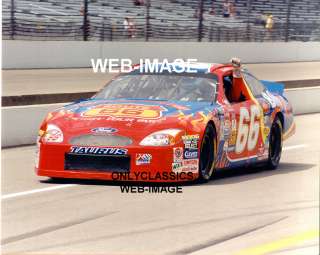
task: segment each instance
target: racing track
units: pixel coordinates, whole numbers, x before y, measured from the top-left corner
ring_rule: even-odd
[[[107,182],[82,182],[72,181],[64,183],[54,183],[36,176],[33,171],[34,146],[6,149],[2,152],[2,224],[3,230],[2,241],[4,253],[21,253],[25,252],[58,254],[74,253],[135,254],[261,254],[268,251],[274,254],[318,254],[319,183],[320,139],[320,114],[296,116],[297,134],[286,142],[280,168],[274,171],[240,170],[229,172],[219,172],[215,180],[205,184],[195,184],[183,186],[183,194],[122,194],[118,185]]]

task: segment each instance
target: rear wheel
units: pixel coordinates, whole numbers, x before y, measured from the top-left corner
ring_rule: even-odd
[[[278,166],[280,161],[282,150],[282,144],[283,140],[282,127],[281,121],[276,117],[271,127],[269,141],[269,154],[268,158],[267,167],[270,169],[276,169]]]
[[[214,128],[212,125],[208,125],[205,130],[201,145],[199,161],[199,180],[203,182],[207,182],[211,178],[214,168],[215,153],[216,141],[216,133]]]

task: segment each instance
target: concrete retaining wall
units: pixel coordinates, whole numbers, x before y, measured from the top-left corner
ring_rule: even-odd
[[[318,113],[320,112],[320,87],[318,86],[319,87],[299,88],[289,89],[285,90],[285,95],[293,105],[294,113],[297,114]]]
[[[48,105],[38,105],[24,106],[2,107],[2,147],[22,145],[35,143],[35,141],[39,127],[47,112],[51,111],[66,104],[50,104]],[[300,114],[320,112],[320,87],[313,87],[311,88],[305,88],[289,89],[285,91],[285,94],[292,104],[294,109],[295,114]]]
[[[4,40],[2,45],[3,59],[3,68],[7,69],[12,68],[60,68],[91,67],[90,58],[130,58],[134,63],[138,63],[140,58],[156,58],[161,59],[166,58],[170,59],[181,58],[194,58],[202,62],[216,62],[221,63],[228,62],[230,58],[236,56],[241,58],[244,63],[311,61],[320,61],[320,42],[265,42],[261,43],[251,42],[204,42],[200,43],[196,42],[106,42],[60,41],[32,41]]]
[[[21,106],[6,107],[2,107],[2,129],[1,141],[2,147],[15,146],[35,143],[37,134],[41,123],[44,119],[47,113],[65,104],[56,104]]]

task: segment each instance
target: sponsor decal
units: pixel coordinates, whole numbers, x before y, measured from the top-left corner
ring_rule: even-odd
[[[184,147],[187,149],[197,149],[198,147],[199,135],[185,135],[187,136],[182,136],[183,141],[184,143]]]
[[[186,148],[184,151],[184,159],[197,159],[198,157],[198,149],[190,149]]]
[[[230,129],[231,127],[231,121],[228,119],[226,119],[225,122],[225,128]]]
[[[176,163],[172,163],[172,171],[175,172],[181,172],[182,170],[182,162],[174,162]]]
[[[271,119],[270,116],[266,115],[265,117],[264,115],[264,123],[266,124],[271,123]]]
[[[142,123],[159,123],[165,121],[166,119],[167,118],[163,117],[160,119],[137,119],[137,122]]]
[[[82,115],[85,117],[110,117],[121,118],[154,119],[158,119],[162,117],[162,113],[167,110],[163,106],[153,105],[148,105],[128,104],[108,104],[104,105],[99,105],[85,111]]]
[[[96,155],[126,155],[127,153],[127,149],[117,148],[99,147],[80,146],[72,146],[70,150],[71,153],[77,154]]]
[[[228,152],[234,152],[235,150],[235,145],[233,146],[228,146],[227,151]]]
[[[258,156],[258,160],[264,160],[268,159],[268,155],[264,154],[260,156]]]
[[[257,154],[258,160],[263,160],[268,158],[268,149],[264,146],[266,145],[261,144],[259,148],[258,149]]]
[[[183,171],[188,172],[198,172],[199,160],[197,159],[189,159],[187,160],[183,160],[182,165],[183,167]]]
[[[197,139],[198,140],[199,139],[199,135],[197,134],[193,135],[188,135],[182,136],[182,139],[185,140],[190,140]]]
[[[183,166],[189,166],[194,165],[192,166],[197,165],[198,165],[199,161],[198,159],[186,159],[188,160],[183,160],[182,162]]]
[[[231,132],[230,127],[226,127],[226,125],[223,130],[224,138],[225,139],[227,140],[230,136]]]
[[[231,123],[231,126],[232,130],[236,130],[237,122],[234,116]]]
[[[224,139],[224,120],[220,120],[220,134],[222,134],[221,137],[221,139]]]
[[[228,119],[226,119],[224,123],[224,130],[223,128],[224,139],[228,139],[230,137],[231,131],[231,121]]]
[[[225,141],[223,147],[224,151],[228,151],[228,141]]]
[[[236,143],[237,132],[236,130],[232,130],[231,134],[228,141],[229,146],[234,146]]]
[[[265,137],[269,135],[270,131],[270,128],[265,126],[263,129],[263,132]]]
[[[264,146],[262,145],[258,148],[257,155],[259,156],[263,155],[265,150]]]
[[[118,131],[116,128],[106,127],[99,127],[95,128],[91,129],[91,130],[93,133],[102,134],[110,134],[114,133]]]
[[[173,161],[176,162],[181,162],[183,158],[183,148],[181,147],[175,147],[177,148],[173,148]]]
[[[143,154],[139,153],[137,154],[136,155],[136,165],[142,165],[149,164],[151,163],[152,155],[150,154]]]

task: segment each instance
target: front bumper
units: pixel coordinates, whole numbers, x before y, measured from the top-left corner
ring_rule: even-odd
[[[35,169],[37,175],[42,176],[61,178],[91,179],[120,181],[134,181],[167,182],[192,181],[198,178],[198,166],[190,168],[183,168],[181,159],[181,168],[176,168],[177,164],[180,165],[180,160],[177,162],[174,152],[175,148],[184,148],[181,146],[152,147],[128,147],[126,156],[129,157],[130,165],[128,171],[116,171],[107,167],[102,170],[80,168],[82,169],[71,169],[66,166],[66,156],[70,151],[72,146],[70,145],[46,144],[40,143],[39,148],[38,163]],[[150,162],[142,162],[137,160],[137,156],[142,154],[152,156]]]

